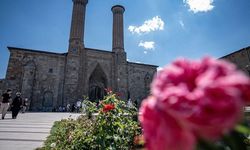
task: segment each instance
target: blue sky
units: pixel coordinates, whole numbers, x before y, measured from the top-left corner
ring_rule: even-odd
[[[96,48],[110,51],[112,44],[112,13],[110,9],[113,5],[120,4],[125,7],[124,19],[125,47],[129,61],[153,64],[160,66],[164,66],[180,56],[193,59],[197,59],[207,55],[213,56],[217,58],[250,45],[250,0],[158,0],[89,0],[87,7],[85,29],[85,46],[91,48]],[[70,27],[72,8],[72,0],[44,0],[40,1],[34,0],[0,0],[0,78],[4,78],[6,71],[8,62],[9,54],[7,46],[35,49],[61,53],[67,52]]]

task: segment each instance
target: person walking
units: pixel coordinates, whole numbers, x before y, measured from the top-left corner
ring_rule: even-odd
[[[9,104],[11,100],[11,94],[12,92],[9,88],[2,96],[2,100],[0,108],[0,112],[2,115],[2,119],[4,119],[6,114],[9,107]]]
[[[73,103],[71,108],[71,112],[74,112],[75,110],[75,104]]]
[[[70,104],[68,103],[66,107],[66,111],[69,112],[70,112],[71,108],[70,109]]]
[[[28,98],[25,98],[22,104],[22,113],[25,113],[26,110],[28,105]]]
[[[133,106],[131,99],[129,99],[127,103],[127,107],[130,108],[134,107]]]
[[[22,103],[21,93],[19,91],[18,93],[17,91],[16,96],[13,101],[11,106],[12,114],[12,119],[16,119],[16,118],[18,114],[21,109]]]
[[[81,105],[81,101],[79,99],[76,104],[76,110],[78,114],[80,111]]]

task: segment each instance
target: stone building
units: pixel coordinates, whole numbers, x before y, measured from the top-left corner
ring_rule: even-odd
[[[223,59],[227,60],[233,63],[237,66],[238,69],[243,71],[248,75],[250,76],[250,45],[249,47],[243,48],[239,50],[222,57],[220,58]],[[249,123],[250,121],[250,106],[246,106],[248,107],[245,107],[245,118]]]
[[[84,44],[84,35],[85,13],[88,0],[73,0],[73,10],[68,51],[65,53],[56,53],[44,51],[22,48],[12,47],[8,47],[10,54],[9,62],[5,79],[0,81],[0,86],[1,90],[8,88],[10,88],[14,91],[21,91],[24,97],[30,98],[30,109],[34,111],[51,111],[52,108],[65,105],[69,103],[75,103],[78,99],[82,99],[83,95],[87,95],[91,100],[102,99],[105,94],[105,88],[110,88],[114,91],[120,93],[122,98],[126,100],[130,98],[134,101],[136,100],[140,103],[141,100],[149,94],[149,87],[158,66],[128,62],[124,46],[123,15],[125,10],[123,6],[117,5],[112,7],[113,19],[112,51],[108,51],[97,49],[87,48]]]
[[[249,47],[243,48],[239,50],[229,54],[222,57],[221,58],[221,59],[225,59],[233,63],[237,66],[237,68],[243,71],[248,75],[250,75],[250,45]]]

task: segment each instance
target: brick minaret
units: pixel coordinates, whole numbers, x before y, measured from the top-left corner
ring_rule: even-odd
[[[128,90],[127,92],[128,86],[128,79],[127,60],[126,53],[124,49],[124,35],[123,14],[125,10],[126,9],[122,6],[120,5],[116,5],[111,8],[111,9],[113,13],[113,27],[112,52],[116,53],[115,54],[115,60],[114,58],[115,67],[115,91],[120,93],[122,95],[121,98],[125,100],[127,100]]]
[[[86,67],[86,61],[84,58],[86,57],[86,53],[84,43],[84,30],[85,18],[86,6],[88,2],[88,0],[73,0],[73,7],[72,18],[70,34],[68,54],[66,59],[65,72],[63,91],[63,98],[62,105],[66,105],[68,103],[75,103],[76,99],[82,98],[83,91],[84,89],[83,85],[85,85],[85,79],[84,77],[86,76],[84,71]]]
[[[73,9],[71,25],[70,36],[69,41],[70,45],[69,46],[69,50],[76,50],[75,48],[79,46],[79,45],[83,45],[84,47],[84,34],[85,18],[86,6],[88,2],[88,0],[73,0]]]
[[[114,6],[113,6],[111,10],[112,10],[113,14],[113,38],[112,51],[114,52],[121,51],[119,52],[124,51],[124,33],[123,29],[124,31],[123,22],[123,14],[125,10],[126,9],[122,6],[120,5],[116,5]]]

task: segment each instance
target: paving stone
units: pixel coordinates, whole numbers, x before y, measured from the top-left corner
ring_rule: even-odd
[[[18,119],[11,119],[11,115],[9,112],[4,120],[0,120],[0,150],[32,150],[38,147],[42,147],[43,142],[49,134],[51,128],[54,122],[62,119],[69,118],[69,117],[75,119],[79,116],[79,114],[73,113],[31,113],[19,114],[17,118]]]

